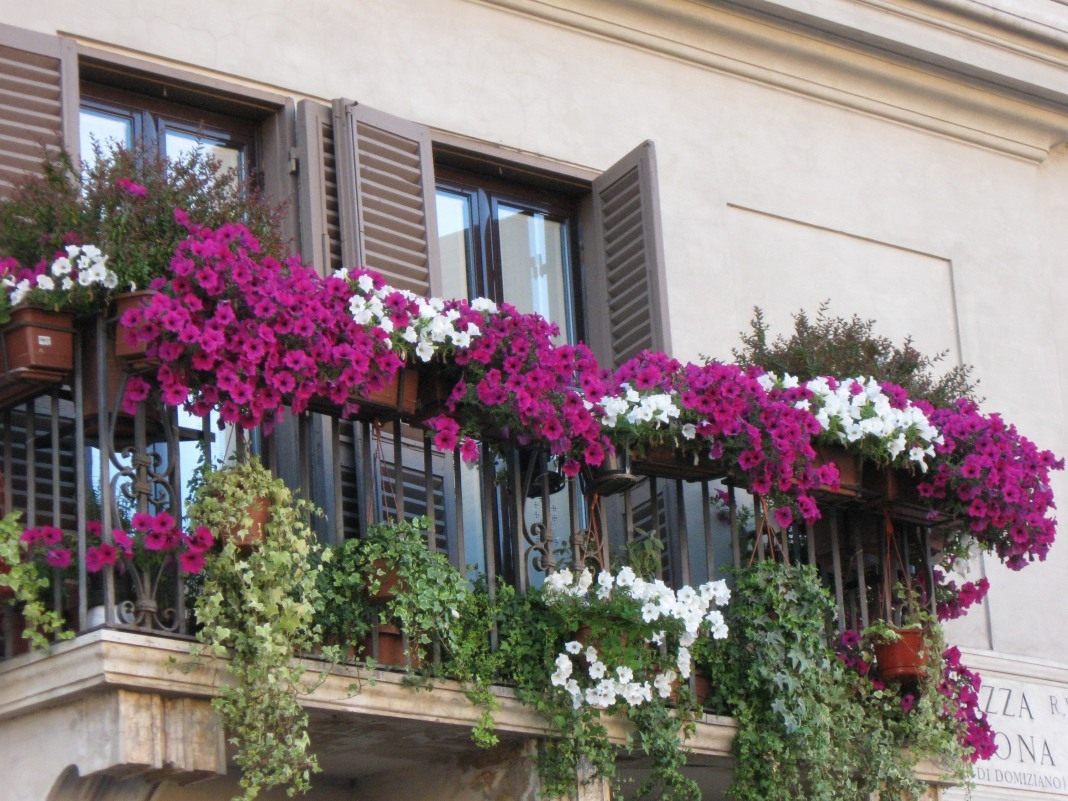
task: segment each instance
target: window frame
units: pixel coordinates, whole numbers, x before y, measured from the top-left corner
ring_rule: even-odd
[[[582,289],[582,268],[580,238],[580,197],[573,192],[553,191],[545,186],[535,186],[455,166],[447,160],[441,161],[435,153],[435,189],[467,197],[474,211],[472,226],[475,230],[473,256],[473,264],[469,265],[467,280],[470,296],[484,295],[499,302],[507,300],[504,293],[500,230],[496,207],[502,204],[543,215],[548,219],[565,225],[568,251],[567,274],[564,278],[564,302],[567,318],[561,325],[568,340],[574,342],[585,339],[585,312]]]

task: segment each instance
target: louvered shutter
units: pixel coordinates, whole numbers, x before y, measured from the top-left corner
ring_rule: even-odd
[[[654,147],[652,141],[646,141],[593,181],[592,189],[593,227],[593,252],[589,254],[585,281],[590,344],[604,364],[618,365],[645,349],[669,350],[668,322]]]
[[[343,266],[342,251],[333,119],[331,108],[307,99],[298,104],[297,142],[299,165],[300,242],[303,259],[324,275]]]
[[[25,175],[39,171],[43,155],[43,148],[66,148],[73,156],[77,156],[75,132],[78,99],[76,55],[73,42],[0,24],[0,197],[8,194],[14,184]]]
[[[428,128],[355,103],[337,100],[334,105],[334,123],[341,146],[336,150],[342,245],[345,264],[366,266],[380,272],[390,284],[424,295],[440,292],[440,270],[436,232],[433,160],[430,133]]]

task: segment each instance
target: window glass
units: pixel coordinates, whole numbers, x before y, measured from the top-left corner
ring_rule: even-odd
[[[474,251],[474,239],[472,199],[466,194],[439,189],[436,194],[436,207],[443,281],[442,292],[445,297],[467,297],[469,277],[475,272]]]
[[[94,159],[94,143],[106,150],[117,145],[129,148],[133,144],[133,120],[129,117],[92,108],[83,107],[80,111],[79,122],[80,129],[79,136],[80,158],[86,165],[90,165]]]
[[[242,152],[240,148],[228,145],[217,139],[204,135],[197,135],[183,131],[167,129],[164,138],[164,152],[170,159],[180,159],[199,149],[209,154],[220,162],[224,170],[232,170],[238,173],[243,172]]]
[[[566,289],[569,284],[570,262],[567,244],[568,240],[566,224],[549,219],[545,214],[498,202],[495,206],[495,216],[499,238],[501,276],[504,298],[524,312],[534,312],[557,324],[567,339],[572,339],[568,312],[569,300]]]

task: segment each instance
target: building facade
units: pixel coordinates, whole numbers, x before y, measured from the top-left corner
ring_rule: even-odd
[[[86,156],[94,139],[151,140],[170,155],[201,138],[225,161],[259,176],[268,194],[288,200],[287,233],[306,260],[322,271],[362,262],[398,286],[439,295],[488,294],[544,314],[615,363],[649,346],[683,359],[729,358],[757,305],[777,332],[787,329],[792,312],[830,300],[833,313],[875,318],[880,332],[974,367],[985,402],[1060,456],[1068,452],[1068,376],[1057,355],[1068,340],[1068,279],[1059,269],[1068,247],[1068,6],[1058,0],[886,0],[881,2],[772,0],[452,0],[182,4],[153,7],[123,0],[78,5],[48,0],[33,5],[5,3],[0,31],[0,186],[35,166],[41,141]],[[0,758],[11,799],[119,798],[221,799],[234,790],[220,731],[208,707],[211,671],[177,674],[167,667],[175,641],[104,628],[40,655],[0,664]],[[985,677],[984,706],[998,732],[999,753],[977,770],[976,800],[1068,798],[1068,622],[1060,589],[1068,579],[1068,556],[1061,545],[1046,562],[1016,573],[984,557],[967,567],[969,577],[990,579],[988,600],[947,630]],[[500,720],[510,751],[490,758],[465,745],[471,714],[458,691],[415,696],[389,678],[351,698],[344,677],[331,678],[310,701],[325,770],[315,798],[534,798],[529,744],[545,727],[503,694]],[[699,726],[691,759],[707,798],[720,798],[729,778],[730,720],[709,720]],[[331,480],[345,481],[344,464],[314,488],[338,532],[352,515]],[[676,570],[703,580],[709,559],[694,540],[674,555]],[[447,546],[458,563],[487,560],[470,538]],[[463,490],[443,482],[440,503]],[[1068,493],[1068,479],[1058,473],[1054,492]]]

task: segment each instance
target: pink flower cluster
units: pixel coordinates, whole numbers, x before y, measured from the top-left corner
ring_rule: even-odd
[[[963,616],[971,606],[982,601],[986,596],[989,590],[989,582],[984,576],[976,582],[968,581],[958,586],[957,582],[947,577],[942,570],[935,568],[933,571],[935,587],[936,609],[939,620],[955,619]]]
[[[930,417],[944,437],[944,443],[938,446],[935,468],[918,487],[919,493],[940,509],[958,517],[967,524],[967,531],[988,550],[993,550],[1011,569],[1020,569],[1035,559],[1044,560],[1055,538],[1056,522],[1051,513],[1055,507],[1049,476],[1051,469],[1064,469],[1064,463],[1047,450],[1042,450],[995,414],[982,415],[974,403],[961,399],[953,407],[933,410]]]
[[[945,699],[941,713],[943,718],[955,721],[958,742],[966,749],[968,759],[973,762],[989,759],[995,754],[997,747],[994,739],[995,733],[980,705],[979,692],[982,683],[979,674],[966,668],[960,661],[960,650],[954,646],[946,649],[943,653],[942,679],[937,690]]]
[[[175,215],[191,232],[172,258],[170,279],[153,282],[158,292],[146,308],[130,309],[120,322],[159,364],[156,377],[164,402],[174,405],[186,403],[198,417],[218,408],[222,422],[271,429],[285,405],[300,414],[315,397],[343,407],[343,414],[355,411],[354,395],[357,388],[379,389],[395,375],[403,362],[389,347],[388,335],[379,328],[358,325],[346,311],[350,293],[345,281],[323,278],[294,258],[283,262],[259,255],[260,244],[243,225],[226,225],[214,230],[192,224],[181,211]],[[141,378],[129,381],[125,404],[128,412],[148,396],[151,386]]]
[[[139,513],[133,516],[129,531],[119,528],[112,529],[110,542],[104,541],[102,524],[98,521],[89,521],[85,526],[89,544],[86,549],[86,570],[91,573],[97,573],[121,560],[136,565],[151,553],[166,557],[176,555],[180,569],[183,573],[195,574],[201,572],[207,552],[214,546],[215,538],[207,528],[199,527],[191,533],[183,532],[172,516],[164,511],[157,514]],[[77,546],[75,536],[53,526],[41,526],[24,530],[20,538],[25,545],[27,558],[43,557],[47,565],[59,569],[66,569],[72,564],[74,552]]]
[[[536,314],[524,314],[506,303],[493,311],[464,310],[479,317],[473,319],[481,333],[466,347],[456,349],[455,360],[462,374],[447,403],[446,412],[428,421],[435,434],[435,446],[446,450],[457,446],[462,437],[461,454],[468,461],[478,457],[474,439],[508,440],[523,445],[539,445],[564,459],[562,470],[568,476],[577,475],[583,464],[598,467],[611,447],[594,412],[594,404],[604,395],[607,377],[586,345],[556,345],[553,340],[560,334],[556,326]],[[466,302],[453,302],[464,308]]]
[[[794,521],[794,507],[804,521],[819,520],[820,512],[811,492],[822,485],[838,486],[838,474],[835,465],[816,466],[812,439],[821,432],[819,423],[801,402],[809,399],[808,391],[802,387],[766,390],[757,379],[763,371],[710,361],[704,364],[682,363],[664,354],[646,351],[622,365],[615,374],[617,385],[627,384],[638,390],[655,390],[676,396],[681,412],[679,419],[681,436],[675,443],[683,451],[696,450],[713,460],[722,462],[730,474],[754,493],[770,496],[776,503],[775,520],[782,527]]]

